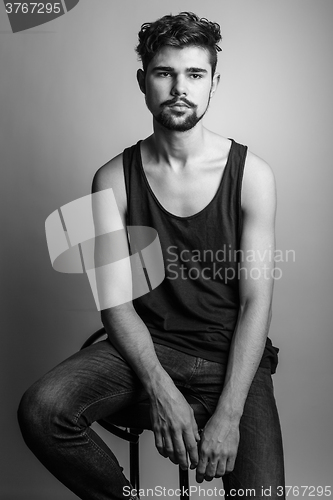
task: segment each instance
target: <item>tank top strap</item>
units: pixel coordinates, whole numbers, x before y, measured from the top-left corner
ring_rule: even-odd
[[[240,196],[244,169],[248,147],[234,141],[233,142],[233,149],[232,147],[230,162],[228,162],[228,168],[229,172],[227,173],[231,178],[236,188],[237,193],[240,199]]]
[[[236,225],[235,229],[237,233],[238,242],[240,243],[242,228],[241,192],[244,169],[248,147],[238,143],[231,139],[232,143],[230,150],[228,159],[223,176],[223,181],[218,199],[216,201],[218,205],[224,213],[229,213],[232,219],[235,221]]]
[[[137,143],[123,150],[123,169],[124,173],[125,187],[127,199],[127,208],[126,221],[127,225],[131,225],[131,205],[135,203],[138,197],[140,192],[142,193],[140,183],[140,179],[139,170],[136,159],[137,159],[139,145],[141,141],[138,141]],[[136,186],[136,189],[132,189],[130,188]]]

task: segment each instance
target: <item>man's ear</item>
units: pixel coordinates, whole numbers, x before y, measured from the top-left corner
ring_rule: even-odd
[[[142,69],[138,69],[137,74],[137,79],[140,89],[144,94],[146,93],[145,80],[145,73]]]
[[[220,81],[220,75],[219,73],[215,73],[212,80],[211,90],[210,92],[210,96],[211,98],[214,94],[217,88]]]

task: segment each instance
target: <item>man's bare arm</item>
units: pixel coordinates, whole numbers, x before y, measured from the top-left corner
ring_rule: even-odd
[[[241,265],[243,269],[240,274],[240,310],[237,325],[231,345],[224,387],[215,412],[205,427],[201,440],[200,459],[197,471],[197,480],[210,479],[214,477],[220,477],[227,471],[233,470],[239,442],[239,424],[248,392],[262,356],[270,323],[273,286],[273,275],[274,263],[270,257],[274,255],[275,241],[274,230],[276,206],[276,193],[273,173],[267,164],[253,155],[249,154],[244,173],[242,194],[243,226],[241,245],[245,258]],[[256,255],[255,260],[246,259],[249,250]]]
[[[199,437],[197,427],[192,410],[185,399],[161,365],[156,354],[150,333],[142,320],[136,312],[131,301],[102,310],[101,315],[102,321],[113,344],[136,373],[147,391],[152,407],[151,413],[156,445],[159,452],[184,468],[188,467],[187,452],[193,468],[198,462],[197,441]],[[128,297],[128,290],[132,289],[131,267],[127,258],[129,254],[127,235],[125,230],[118,232],[117,249],[124,257],[101,284],[99,292],[106,295],[108,300],[121,297]],[[126,193],[124,183],[121,154],[99,170],[95,175],[92,188],[93,193],[112,188],[123,225],[126,229],[125,217],[127,206]],[[95,205],[94,216],[94,222],[97,230],[102,229],[111,221],[106,222],[113,214],[104,212],[103,204]],[[107,239],[96,239],[95,248],[95,261],[105,258],[105,254],[112,252],[113,248],[98,248],[98,242],[104,246]]]

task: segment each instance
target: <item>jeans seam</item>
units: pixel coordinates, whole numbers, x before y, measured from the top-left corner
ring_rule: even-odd
[[[102,401],[110,398],[110,399],[115,397],[124,395],[127,394],[134,393],[136,392],[132,390],[128,390],[126,391],[114,393],[111,393],[106,396],[100,397],[100,398],[93,401],[92,401],[81,408],[80,408],[74,418],[75,423],[76,425],[78,421],[83,412],[85,411],[91,406]]]
[[[233,470],[230,474],[230,482],[234,483],[234,480],[238,482],[238,486],[237,490],[239,490],[241,488],[245,490],[246,488],[243,484],[241,480],[239,478]],[[230,488],[230,490],[235,488],[232,488],[237,485],[233,484],[229,484]],[[237,494],[237,498],[239,498],[238,493]]]
[[[207,400],[204,394],[200,393],[199,395],[201,404],[205,407],[208,412],[210,416],[212,416],[214,412],[216,407],[213,409],[211,407],[207,401]]]
[[[189,385],[191,381],[194,376],[199,369],[202,365],[203,363],[203,359],[198,357],[196,357],[195,360],[195,364],[189,377],[187,381],[187,382]]]
[[[122,478],[123,478],[123,472],[121,472],[115,464],[111,457],[96,443],[95,442],[89,435],[88,430],[90,429],[87,429],[83,434],[87,439],[89,441],[90,445],[92,445],[99,454],[110,463],[114,471],[116,471],[117,475]]]

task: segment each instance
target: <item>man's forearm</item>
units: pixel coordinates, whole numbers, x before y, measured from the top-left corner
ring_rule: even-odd
[[[149,330],[130,304],[126,304],[107,310],[102,311],[102,320],[105,328],[113,344],[136,373],[150,396],[159,391],[160,387],[164,387],[168,384],[173,383],[172,380],[161,365],[157,357]]]
[[[229,356],[227,370],[224,387],[218,403],[216,411],[228,415],[234,420],[240,419],[248,392],[253,379],[261,360],[264,349],[270,322],[271,315],[270,304],[265,300],[254,299],[246,303],[241,309],[236,329],[232,341]]]

